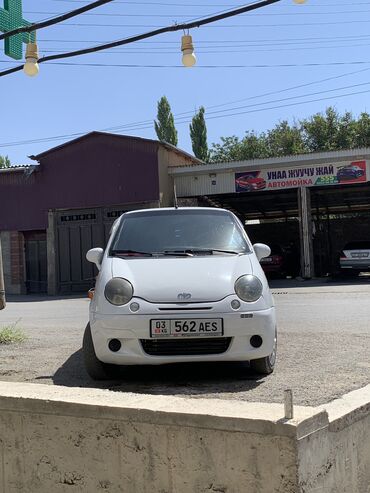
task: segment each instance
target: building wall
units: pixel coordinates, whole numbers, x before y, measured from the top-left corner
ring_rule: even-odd
[[[173,205],[174,201],[174,184],[173,177],[168,173],[168,169],[175,166],[188,166],[192,164],[193,160],[190,156],[182,155],[174,151],[168,149],[162,146],[158,147],[158,161],[159,177],[160,201],[161,207],[167,207]]]
[[[0,173],[0,230],[45,230],[47,226],[47,215],[49,209],[82,208],[159,200],[157,143],[114,136],[97,134],[51,152],[40,158],[40,165],[36,171]]]

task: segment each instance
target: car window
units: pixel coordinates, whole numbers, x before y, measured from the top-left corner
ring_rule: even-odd
[[[366,249],[370,249],[370,241],[359,241],[355,242],[351,242],[347,244],[346,245],[343,249],[343,250],[347,250]]]
[[[143,252],[162,252],[166,250],[201,249],[216,249],[236,251],[242,253],[251,253],[241,227],[231,214],[225,211],[175,210],[141,212],[124,216],[111,245],[111,250],[129,250]]]

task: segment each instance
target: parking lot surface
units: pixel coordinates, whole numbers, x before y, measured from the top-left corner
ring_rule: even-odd
[[[282,402],[284,389],[292,388],[295,404],[316,406],[332,400],[351,390],[359,388],[370,383],[370,279],[365,277],[346,282],[316,281],[272,281],[271,285],[276,303],[279,329],[278,342],[278,361],[274,373],[266,378],[253,375],[247,364],[237,363],[176,365],[157,367],[134,367],[124,368],[120,380],[100,383],[91,381],[84,370],[81,348],[82,335],[88,318],[88,298],[10,297],[7,308],[0,313],[0,328],[17,322],[27,335],[27,340],[21,344],[0,346],[0,380],[22,381],[69,386],[78,386],[107,388],[115,391],[217,398],[269,402]]]

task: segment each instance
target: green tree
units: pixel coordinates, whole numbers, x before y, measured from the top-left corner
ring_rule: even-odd
[[[0,154],[0,168],[9,168],[11,165],[10,161],[8,157],[9,156],[1,156]]]
[[[200,107],[199,111],[195,114],[189,127],[190,129],[190,135],[192,143],[192,148],[195,156],[200,159],[204,161],[208,161],[209,155],[207,140],[207,131],[205,119],[204,115],[205,111],[204,107]]]
[[[356,129],[357,125],[351,113],[347,112],[341,115],[332,107],[328,107],[324,113],[317,113],[308,119],[301,121],[301,128],[303,139],[306,145],[311,152],[324,151],[330,151],[344,149],[348,149],[356,147]]]
[[[370,115],[364,111],[360,116],[356,122],[356,136],[355,141],[356,145],[354,146],[359,148],[366,147],[370,147]]]
[[[298,154],[306,152],[307,149],[303,141],[302,135],[300,127],[295,124],[292,126],[286,121],[282,121],[276,125],[273,129],[268,131],[266,137],[269,157],[275,157]]]
[[[157,107],[157,121],[154,121],[154,125],[157,136],[159,140],[177,146],[178,142],[178,136],[176,128],[175,129],[174,119],[169,102],[164,95],[158,102]]]
[[[221,137],[221,143],[213,143],[210,152],[210,162],[219,162],[236,161],[254,159],[263,158],[268,156],[268,149],[266,135],[262,134],[258,135],[253,132],[246,132],[245,136],[241,141],[237,136],[225,137]]]

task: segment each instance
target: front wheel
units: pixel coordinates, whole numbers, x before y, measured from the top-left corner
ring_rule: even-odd
[[[271,374],[274,370],[275,365],[276,361],[277,349],[277,332],[275,331],[274,343],[272,353],[266,357],[253,360],[250,361],[250,366],[252,370],[256,373],[260,374],[265,375]]]
[[[115,379],[118,375],[120,367],[116,365],[113,365],[101,362],[97,357],[95,351],[92,338],[90,325],[89,323],[86,327],[83,338],[83,347],[82,345],[85,368],[89,376],[94,380],[110,380]]]

